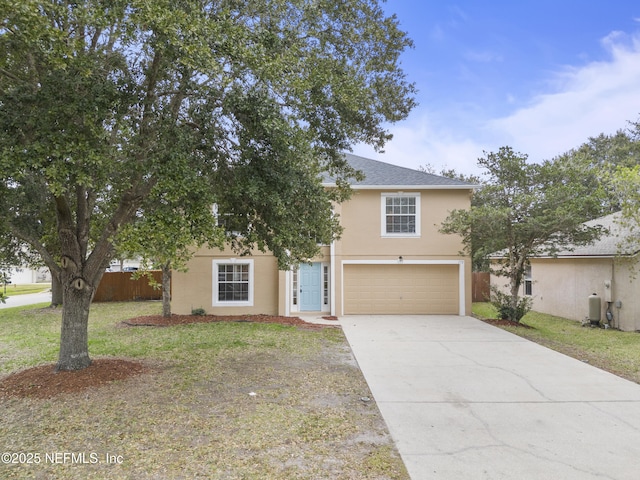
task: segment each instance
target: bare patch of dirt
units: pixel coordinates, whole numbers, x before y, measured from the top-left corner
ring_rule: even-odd
[[[0,465],[0,478],[64,478],[70,480],[93,478],[189,478],[270,479],[274,480],[309,479],[409,480],[408,475],[373,397],[341,332],[337,330],[293,331],[286,335],[272,329],[259,329],[256,335],[247,331],[246,339],[256,339],[255,345],[219,349],[181,344],[179,354],[143,360],[148,373],[48,400],[0,397],[0,408],[3,412],[0,452],[42,452],[43,460],[39,465]],[[101,461],[80,465],[62,465],[43,461],[46,453],[63,450],[72,452],[94,452]],[[139,329],[128,333],[163,337],[167,329]],[[291,347],[281,351],[270,339],[286,337],[282,344]],[[116,465],[103,460],[112,453],[121,459]],[[54,376],[50,365],[45,375]],[[242,336],[243,328],[231,330]],[[96,358],[93,368],[102,362]]]
[[[62,371],[56,372],[54,364],[44,365],[24,370],[10,375],[0,381],[0,395],[16,397],[50,398],[63,393],[74,393],[115,381],[120,381],[139,374],[147,372],[148,368],[140,362],[118,359],[96,359],[88,368],[78,371]]]

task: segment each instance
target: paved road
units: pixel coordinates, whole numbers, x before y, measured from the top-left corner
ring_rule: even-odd
[[[6,303],[0,303],[0,309],[34,304],[46,302],[51,302],[51,292],[38,293],[10,296],[11,292],[8,288],[7,294],[10,297],[6,299]]]
[[[445,316],[345,316],[339,319],[359,365],[413,480],[439,479],[534,480],[558,479],[569,480],[635,480],[640,478],[640,385],[633,383],[469,317]]]

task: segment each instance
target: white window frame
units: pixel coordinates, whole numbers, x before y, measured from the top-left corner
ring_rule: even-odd
[[[299,268],[295,267],[291,269],[291,281],[292,301],[291,305],[293,309],[299,309]]]
[[[232,258],[230,259],[219,259],[213,260],[213,290],[212,295],[213,301],[212,305],[216,307],[227,307],[250,306],[254,305],[254,259],[240,259]],[[248,278],[248,300],[244,301],[221,301],[218,296],[219,290],[219,265],[249,265]]]
[[[407,193],[403,192],[397,192],[393,193],[381,193],[381,237],[398,238],[415,238],[421,236],[421,203],[420,192],[411,192]],[[409,198],[414,196],[416,205],[415,218],[415,232],[409,233],[405,232],[401,233],[391,233],[387,232],[386,211],[386,204],[387,198]]]
[[[525,296],[530,297],[533,295],[533,288],[532,269],[530,265],[525,267],[523,287],[523,293]]]
[[[331,292],[330,273],[330,266],[326,263],[322,263],[321,267],[322,273],[321,282],[322,280],[322,297],[323,299],[321,304],[323,311],[330,307]]]
[[[233,230],[228,230],[224,222],[225,217],[231,217],[231,214],[224,213],[220,213],[218,204],[216,202],[212,207],[212,212],[216,220],[216,226],[223,228],[225,232],[225,235],[230,236],[235,236],[237,237],[242,236],[241,232]]]

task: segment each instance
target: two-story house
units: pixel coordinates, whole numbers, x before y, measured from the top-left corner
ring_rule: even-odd
[[[335,207],[344,230],[340,239],[322,248],[322,255],[289,271],[279,271],[274,255],[259,252],[249,257],[238,257],[230,249],[220,250],[201,249],[193,256],[187,273],[173,272],[172,309],[177,314],[187,314],[200,307],[210,314],[265,314],[298,315],[323,313],[327,315],[370,314],[468,314],[471,310],[471,259],[461,253],[463,246],[460,238],[439,233],[440,225],[451,210],[469,208],[473,186],[460,181],[348,154],[347,159],[352,166],[364,173],[364,180],[352,183],[353,195],[349,200]],[[328,177],[324,183],[329,189],[332,185],[332,180]]]

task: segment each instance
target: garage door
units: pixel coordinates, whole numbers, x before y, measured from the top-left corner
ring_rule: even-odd
[[[344,265],[344,314],[459,314],[459,265],[370,265]]]

